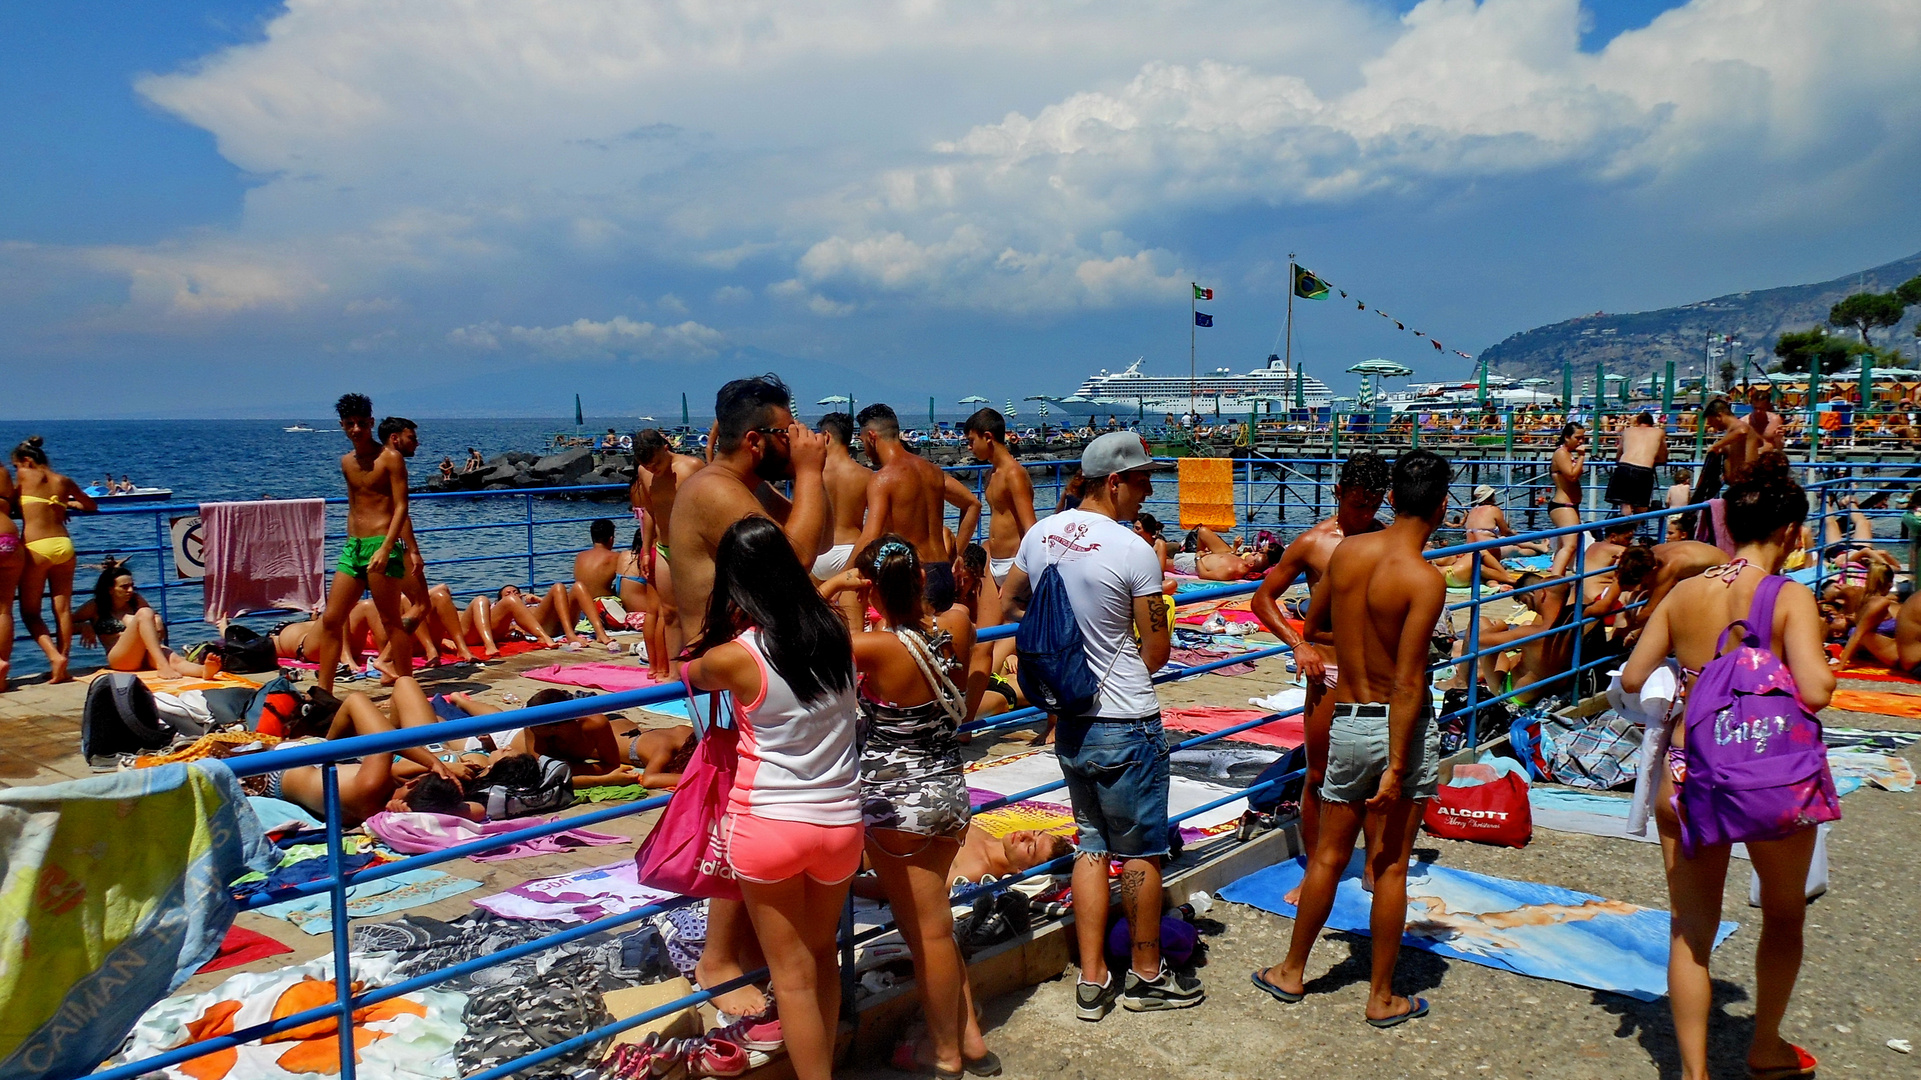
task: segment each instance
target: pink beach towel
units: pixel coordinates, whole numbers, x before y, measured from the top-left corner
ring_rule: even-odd
[[[1697,524],[1696,539],[1712,543],[1732,558],[1735,553],[1735,546],[1727,530],[1725,515],[1725,500],[1717,498],[1708,501],[1708,511],[1702,514]]]
[[[366,829],[394,849],[409,855],[443,850],[458,845],[551,822],[553,818],[474,822],[457,816],[433,813],[401,813],[384,811],[374,815],[365,822]],[[477,862],[500,861],[568,851],[578,847],[629,843],[629,837],[580,829],[566,831],[521,842],[469,857]]]
[[[216,623],[247,611],[281,608],[304,612],[316,611],[325,600],[325,503],[322,499],[202,504],[205,611],[206,622]]]
[[[580,663],[569,665],[552,665],[523,672],[524,677],[537,681],[599,689],[611,692],[625,691],[659,685],[646,668],[612,663]]]
[[[1203,706],[1164,708],[1162,712],[1163,727],[1173,730],[1206,734],[1261,718],[1269,713],[1256,709]],[[1228,736],[1227,739],[1261,744],[1290,749],[1304,742],[1303,719],[1297,715]]]

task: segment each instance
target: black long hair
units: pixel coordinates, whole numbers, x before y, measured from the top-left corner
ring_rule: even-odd
[[[924,599],[924,572],[916,551],[901,535],[889,532],[876,539],[854,556],[855,565],[861,574],[875,584],[874,597],[876,605],[893,626],[924,630],[927,615]]]
[[[768,661],[804,705],[852,688],[853,670],[851,638],[844,620],[819,594],[780,527],[767,517],[751,516],[736,522],[721,536],[715,557],[714,578],[703,636],[689,652],[695,657],[736,638],[740,621],[761,629],[760,643]]]
[[[1810,510],[1810,502],[1804,489],[1793,479],[1790,463],[1781,451],[1768,451],[1758,457],[1742,480],[1728,486],[1724,494],[1727,531],[1736,543],[1759,542],[1783,525],[1797,525],[1806,520]]]
[[[102,570],[93,590],[95,609],[95,618],[101,620],[113,619],[117,616],[112,594],[114,583],[120,576],[134,577],[133,573],[126,563],[108,557],[103,563]]]

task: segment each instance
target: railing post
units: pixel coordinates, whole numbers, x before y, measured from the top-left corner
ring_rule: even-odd
[[[1475,551],[1472,555],[1473,569],[1470,586],[1470,621],[1464,655],[1469,663],[1467,704],[1468,712],[1468,749],[1480,746],[1478,729],[1480,628],[1482,581],[1481,553]]]
[[[1252,440],[1250,438],[1249,457],[1243,462],[1245,469],[1243,492],[1243,510],[1242,519],[1245,527],[1253,523],[1253,502],[1252,491],[1254,479]]]
[[[1570,568],[1575,578],[1570,588],[1569,602],[1576,604],[1575,618],[1569,623],[1575,635],[1572,650],[1569,696],[1571,705],[1578,705],[1580,701],[1580,687],[1581,647],[1584,634],[1585,608],[1584,586],[1585,544],[1587,532],[1585,527],[1575,534],[1575,553]]]
[[[344,856],[342,834],[342,813],[336,764],[330,762],[322,766],[323,794],[326,817],[327,856],[331,881],[330,898],[338,1014],[337,1040],[340,1050],[340,1076],[345,1080],[356,1080],[356,1054],[351,1003],[353,994],[347,888],[344,878]]]
[[[530,592],[536,588],[535,543],[534,504],[532,493],[524,494],[525,508],[525,522],[527,549],[528,588]],[[660,539],[665,543],[665,538]]]
[[[169,529],[163,524],[162,511],[155,510],[153,514],[158,575],[158,589],[160,597],[160,622],[163,628],[170,623],[169,610],[167,570],[171,548],[171,537]]]
[[[839,931],[840,951],[841,1017],[854,1019],[858,1024],[858,1013],[856,1007],[857,984],[853,895],[850,889],[844,904]]]

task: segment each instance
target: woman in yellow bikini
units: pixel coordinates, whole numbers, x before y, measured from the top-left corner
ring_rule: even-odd
[[[11,458],[18,476],[17,504],[21,513],[27,562],[19,582],[20,611],[28,631],[49,659],[51,683],[70,681],[68,670],[73,629],[71,601],[76,551],[65,528],[66,514],[73,507],[89,513],[96,511],[96,503],[69,478],[50,469],[42,437],[34,434],[15,448]],[[41,614],[41,597],[50,586],[58,639],[49,633]]]
[[[27,559],[18,528],[14,522],[16,491],[12,475],[6,468],[0,466],[0,693],[9,688],[8,680],[14,635],[13,602]]]

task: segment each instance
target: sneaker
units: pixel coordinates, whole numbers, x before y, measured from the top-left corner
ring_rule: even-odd
[[[1121,989],[1121,985],[1110,970],[1107,985],[1098,985],[1078,980],[1076,984],[1076,1005],[1078,1018],[1084,1021],[1097,1022],[1104,1018],[1112,1009]]]
[[[1121,1005],[1129,1011],[1139,1012],[1185,1008],[1200,1004],[1205,998],[1204,987],[1198,978],[1173,971],[1163,964],[1158,975],[1154,980],[1143,979],[1130,969],[1125,976],[1125,988],[1120,995]]]
[[[723,1023],[709,1034],[737,1045],[751,1052],[773,1053],[783,1048],[784,1042],[781,1025],[779,1019],[767,1019],[764,1014],[759,1016],[733,1017],[729,1014],[721,1013],[717,1016]]]

